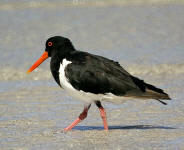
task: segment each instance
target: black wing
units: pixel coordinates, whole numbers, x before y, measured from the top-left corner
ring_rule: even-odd
[[[119,96],[122,96],[131,91],[136,91],[141,92],[141,89],[136,85],[132,79],[130,74],[121,67],[119,63],[100,56],[90,54],[85,52],[75,51],[70,56],[67,60],[69,59],[72,63],[68,65],[65,71],[66,71],[66,77],[67,77],[69,81],[75,89],[93,93],[95,94],[99,94],[112,93]]]

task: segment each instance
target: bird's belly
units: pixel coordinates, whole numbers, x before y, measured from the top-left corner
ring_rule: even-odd
[[[69,88],[61,84],[65,90],[66,90],[68,94],[75,98],[76,98],[86,103],[93,103],[93,102],[98,100],[99,101],[103,101],[119,104],[126,102],[126,100],[129,100],[126,98],[121,96],[120,98],[120,96],[116,96],[111,93],[101,94],[96,94],[88,92],[85,92],[81,90],[80,91],[73,88],[74,87],[70,88]]]
[[[87,103],[91,103],[97,100],[103,99],[101,98],[104,96],[100,95],[91,93],[85,92],[81,90],[80,91],[75,89],[73,90],[64,88],[68,93],[70,95],[73,97],[83,101],[83,102]]]
[[[97,94],[90,93],[88,92],[83,92],[85,91],[75,89],[68,81],[66,77],[62,76],[62,80],[61,78],[60,83],[63,89],[71,96],[80,100],[81,100],[86,103],[91,103],[97,100],[103,99],[101,98],[104,96]]]

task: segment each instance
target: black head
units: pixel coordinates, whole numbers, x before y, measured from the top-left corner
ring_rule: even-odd
[[[59,36],[55,36],[50,38],[46,41],[46,43],[45,47],[46,45],[45,51],[48,52],[48,56],[51,57],[55,55],[56,54],[65,54],[71,51],[75,50],[75,49],[70,40],[67,38]]]
[[[72,44],[68,38],[65,38],[60,36],[57,36],[49,38],[46,42],[46,46],[45,51],[42,55],[32,66],[27,72],[28,73],[32,72],[35,68],[36,68],[45,60],[49,57],[53,57],[54,58],[53,56],[61,57],[60,58],[65,56],[70,55],[70,52],[75,50],[74,46]]]

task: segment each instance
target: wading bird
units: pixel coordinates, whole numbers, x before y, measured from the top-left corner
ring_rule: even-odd
[[[82,100],[84,103],[84,110],[74,122],[63,130],[68,131],[70,130],[87,117],[88,110],[93,102],[99,109],[103,122],[105,131],[109,129],[108,128],[105,110],[101,104],[102,101],[106,101],[114,103],[122,103],[128,99],[132,98],[141,99],[154,99],[166,105],[166,103],[160,100],[170,100],[169,96],[164,91],[133,76],[121,67],[119,63],[101,56],[94,55],[89,53],[76,50],[69,39],[64,37],[58,36],[49,38],[46,42],[46,46],[45,51],[43,54],[27,72],[28,74],[32,71],[37,67],[45,60],[49,57],[51,57],[50,67],[52,75],[59,86],[65,90],[71,95],[77,98]]]

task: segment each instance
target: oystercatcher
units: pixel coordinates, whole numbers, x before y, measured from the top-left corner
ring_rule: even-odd
[[[50,67],[52,75],[59,86],[67,91],[71,95],[77,98],[82,100],[84,103],[84,110],[74,122],[63,130],[68,131],[70,130],[87,117],[88,110],[93,102],[99,109],[103,122],[105,131],[109,129],[108,128],[105,110],[101,104],[102,101],[106,101],[116,103],[121,103],[128,99],[132,98],[145,99],[154,99],[160,102],[165,105],[167,104],[160,100],[170,100],[170,96],[162,90],[135,77],[128,73],[119,63],[101,56],[95,55],[89,53],[76,50],[69,39],[64,37],[58,36],[49,38],[46,42],[46,46],[45,51],[43,54],[27,72],[28,74],[32,71],[37,67],[45,60],[49,57],[51,57]]]

